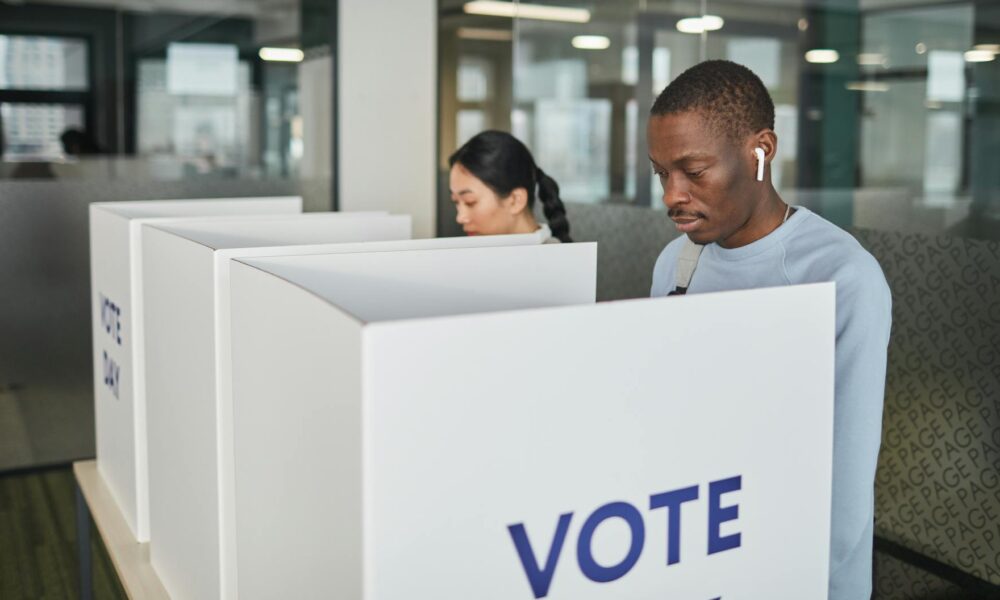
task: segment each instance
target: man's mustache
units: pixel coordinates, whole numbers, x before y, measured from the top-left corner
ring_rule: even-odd
[[[668,212],[668,216],[671,218],[687,217],[688,218],[699,218],[703,219],[707,218],[705,213],[684,211],[679,209],[670,209]]]

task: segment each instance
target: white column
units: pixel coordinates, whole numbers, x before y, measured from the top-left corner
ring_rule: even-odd
[[[437,3],[433,0],[339,0],[338,47],[338,79],[336,89],[339,104],[337,120],[338,167],[337,182],[341,210],[387,210],[413,215],[414,238],[431,237],[435,234],[435,147],[437,64]]]

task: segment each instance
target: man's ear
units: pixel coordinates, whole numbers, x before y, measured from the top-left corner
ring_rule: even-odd
[[[513,217],[521,213],[527,209],[528,199],[527,189],[520,187],[514,189],[508,198],[508,203],[507,210]]]
[[[751,148],[760,148],[764,150],[765,160],[768,164],[773,160],[776,154],[778,146],[778,140],[774,131],[770,129],[765,129],[756,133],[753,137]],[[753,158],[753,153],[751,149],[751,155]]]

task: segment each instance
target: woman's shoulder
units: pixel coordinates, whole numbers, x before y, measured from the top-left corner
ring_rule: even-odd
[[[561,240],[553,236],[550,227],[546,224],[541,224],[538,230],[536,230],[536,234],[540,239],[542,244],[561,243]]]

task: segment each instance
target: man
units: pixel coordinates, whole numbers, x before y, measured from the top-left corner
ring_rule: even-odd
[[[663,186],[663,201],[682,236],[665,247],[654,268],[652,296],[696,293],[836,281],[836,343],[832,513],[829,600],[867,600],[871,595],[874,495],[874,479],[880,440],[887,351],[891,319],[891,296],[879,264],[852,236],[804,208],[790,208],[771,184],[769,167],[777,152],[773,103],[761,80],[747,68],[728,61],[709,61],[695,66],[678,77],[656,98],[648,125],[648,147],[653,167]]]

